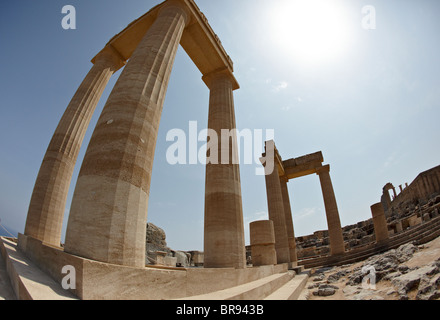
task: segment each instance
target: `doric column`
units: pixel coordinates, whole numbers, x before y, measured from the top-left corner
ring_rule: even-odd
[[[118,54],[110,47],[106,47],[96,58],[94,64],[75,94],[63,115],[48,147],[38,174],[31,199],[25,229],[25,235],[33,237],[51,245],[60,246],[63,220],[68,192],[74,168],[82,142],[95,109],[100,98],[109,80],[114,72],[124,65]]]
[[[284,203],[279,174],[278,163],[274,160],[274,166],[265,166],[265,176],[269,218],[272,222],[273,220],[275,236],[275,246],[277,257],[277,261],[279,264],[284,263],[288,263],[291,261],[290,257],[288,237],[286,225],[286,219],[284,207]],[[268,148],[274,147],[272,143],[266,143],[266,155],[275,153],[269,152]]]
[[[148,200],[155,148],[163,104],[172,68],[183,31],[190,17],[179,1],[167,1],[158,14],[157,18],[137,47],[123,71],[110,95],[96,126],[86,153],[79,175],[73,198],[66,235],[65,251],[82,257],[114,264],[141,267],[145,267],[145,242]]]
[[[246,262],[242,202],[239,166],[236,157],[238,150],[237,144],[235,116],[233,94],[233,77],[224,71],[203,77],[210,90],[208,129],[218,137],[218,145],[210,147],[206,168],[205,197],[204,244],[204,268],[224,268],[228,267],[245,268]],[[224,138],[226,133],[231,133],[226,139],[222,139],[222,130]],[[217,153],[217,158],[212,153]]]
[[[297,265],[297,258],[296,243],[294,231],[293,220],[292,216],[290,200],[287,183],[289,179],[285,176],[280,177],[280,182],[283,199],[283,203],[285,214],[286,228],[288,240],[290,256],[290,262],[292,262],[292,265],[295,266]]]
[[[389,238],[388,228],[382,203],[378,203],[371,206],[371,210],[373,218],[373,222],[375,231],[376,241],[378,243],[388,240]]]
[[[324,200],[325,207],[328,226],[331,254],[334,255],[341,254],[345,252],[344,242],[338,209],[336,200],[329,172],[331,166],[327,165],[317,169],[317,173],[319,177]]]

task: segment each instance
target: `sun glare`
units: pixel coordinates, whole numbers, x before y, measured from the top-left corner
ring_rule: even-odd
[[[269,14],[269,28],[271,33],[271,37],[277,50],[281,50],[290,56],[303,62],[318,63],[342,57],[347,48],[349,42],[350,28],[348,21],[348,16],[346,11],[339,1],[335,0],[282,0],[273,2]]]

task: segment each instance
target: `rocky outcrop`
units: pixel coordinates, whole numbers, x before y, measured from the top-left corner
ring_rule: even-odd
[[[373,267],[375,271],[376,283],[386,276],[391,274],[402,273],[407,273],[409,268],[400,264],[402,264],[409,260],[418,249],[418,247],[410,243],[402,246],[397,249],[391,250],[383,254],[376,255],[366,260],[360,267],[356,268],[352,274],[349,277],[348,285],[356,285],[360,284],[365,276],[365,272],[363,270],[367,267]]]
[[[401,274],[395,274],[390,277],[393,285],[397,288],[396,290],[401,300],[409,300],[408,294],[412,291],[417,291],[415,299],[420,300],[432,300],[440,298],[440,259],[431,264],[420,268],[416,268],[408,272]]]
[[[167,246],[166,239],[166,235],[164,230],[151,223],[147,223],[146,234],[146,246],[147,254],[150,250],[151,252],[160,251],[167,252],[171,252],[171,249]]]
[[[311,279],[308,288],[316,299],[328,298],[333,299],[364,300],[433,300],[440,299],[440,237],[430,243],[428,247],[418,246],[413,243],[408,243],[397,248],[371,257],[362,262],[338,267],[330,267],[317,269]],[[370,272],[373,277],[369,278]],[[336,294],[336,298],[331,297]]]
[[[165,265],[173,267],[188,267],[194,265],[193,258],[191,252],[177,251],[173,250],[167,246],[166,238],[166,234],[164,230],[158,227],[152,223],[147,223],[146,242],[146,264],[151,265],[160,264],[158,260],[162,260],[160,256],[164,256],[163,260]],[[158,257],[158,252],[160,253],[159,258]]]

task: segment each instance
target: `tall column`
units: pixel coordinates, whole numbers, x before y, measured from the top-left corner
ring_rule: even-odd
[[[379,203],[372,205],[371,208],[373,218],[373,222],[375,231],[376,241],[378,243],[388,240],[389,238],[388,228],[382,203]]]
[[[336,200],[329,172],[331,166],[327,165],[317,169],[317,173],[319,177],[324,200],[325,207],[328,226],[331,254],[334,255],[341,254],[345,252],[344,242],[338,209]]]
[[[25,229],[25,234],[55,246],[60,246],[63,220],[68,192],[74,168],[82,142],[95,109],[100,98],[109,80],[114,72],[124,65],[116,52],[110,47],[106,47],[96,58],[94,64],[73,97],[59,123],[48,147],[38,174],[31,199]]]
[[[285,176],[280,177],[280,182],[283,199],[283,203],[285,215],[286,227],[287,234],[289,247],[290,257],[290,262],[292,262],[293,266],[297,266],[297,258],[296,243],[294,231],[293,220],[292,216],[290,200],[287,183],[289,179]]]
[[[269,219],[273,221],[274,225],[275,239],[275,246],[277,257],[277,261],[279,264],[284,263],[288,263],[291,261],[290,257],[288,237],[286,225],[286,217],[284,207],[284,203],[277,162],[275,162],[272,171],[271,168],[268,170],[266,169],[270,167],[265,167],[266,170],[265,175],[267,198],[269,215]],[[267,143],[266,147],[271,147],[271,145]],[[267,150],[265,154],[269,154]]]
[[[163,104],[172,68],[180,40],[185,27],[190,18],[180,1],[167,1],[160,11],[155,21],[143,38],[124,69],[111,93],[95,128],[80,171],[72,202],[66,236],[65,251],[82,257],[114,264],[138,267],[145,267],[145,242],[148,200],[155,148]]]
[[[218,137],[217,146],[211,146],[206,167],[205,198],[204,245],[204,267],[209,268],[224,268],[228,267],[241,268],[246,268],[246,261],[242,204],[241,186],[239,166],[236,157],[238,150],[236,132],[232,129],[236,129],[233,93],[233,80],[227,73],[219,72],[204,78],[210,90],[209,110],[208,129]],[[232,133],[227,139],[222,139],[222,130]],[[212,155],[217,153],[217,157]]]

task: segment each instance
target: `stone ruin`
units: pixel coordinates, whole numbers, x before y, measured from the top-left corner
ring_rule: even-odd
[[[167,246],[165,231],[152,223],[147,223],[146,242],[146,265],[187,268],[188,267],[199,267],[203,266],[203,252],[197,251],[179,251],[173,250]]]
[[[76,286],[68,292],[82,299],[174,299],[221,290],[282,273],[283,281],[289,281],[298,265],[308,267],[346,261],[359,248],[368,248],[370,254],[411,239],[398,237],[408,229],[425,223],[430,228],[439,228],[440,166],[422,174],[398,195],[391,183],[384,187],[381,202],[371,206],[373,219],[342,229],[328,164],[322,165],[323,157],[321,152],[283,161],[273,141],[267,141],[264,160],[269,222],[252,223],[250,254],[246,254],[239,164],[233,159],[238,152],[237,137],[233,134],[227,142],[219,142],[215,151],[223,156],[222,150],[230,150],[227,161],[219,163],[207,162],[205,190],[204,252],[180,252],[167,248],[164,230],[147,223],[148,202],[155,149],[162,109],[178,46],[182,46],[201,73],[209,92],[208,128],[220,136],[222,130],[236,130],[234,92],[240,87],[234,75],[233,63],[194,0],[166,0],[133,22],[109,41],[92,60],[93,65],[73,97],[61,119],[50,142],[38,174],[30,202],[24,233],[19,235],[16,242],[1,242],[2,255],[21,253],[60,284],[64,277],[63,267],[69,265],[77,270]],[[287,184],[289,180],[315,173],[320,180],[329,231],[319,231],[311,236],[295,238]],[[68,193],[76,161],[87,129],[98,102],[111,76],[123,69],[103,108],[84,157],[76,184],[68,219],[65,244],[61,246],[61,233]],[[203,265],[205,268],[182,268],[178,270],[164,270],[154,267]],[[28,297],[28,292],[18,293],[17,297]],[[253,264],[253,268],[247,268],[247,260]],[[216,277],[222,281],[209,281]],[[388,194],[393,189],[393,198]]]
[[[398,195],[390,182],[384,186],[381,204],[386,218],[387,228],[390,236],[398,234],[440,216],[440,166],[431,169],[421,173],[416,178],[410,185],[406,184],[406,188],[400,187],[400,192]],[[346,250],[350,250],[376,242],[375,226],[372,218],[342,228],[343,236]],[[322,256],[330,254],[328,230],[317,231],[311,235],[296,237],[298,259]],[[394,197],[389,197],[388,190],[393,190]]]

